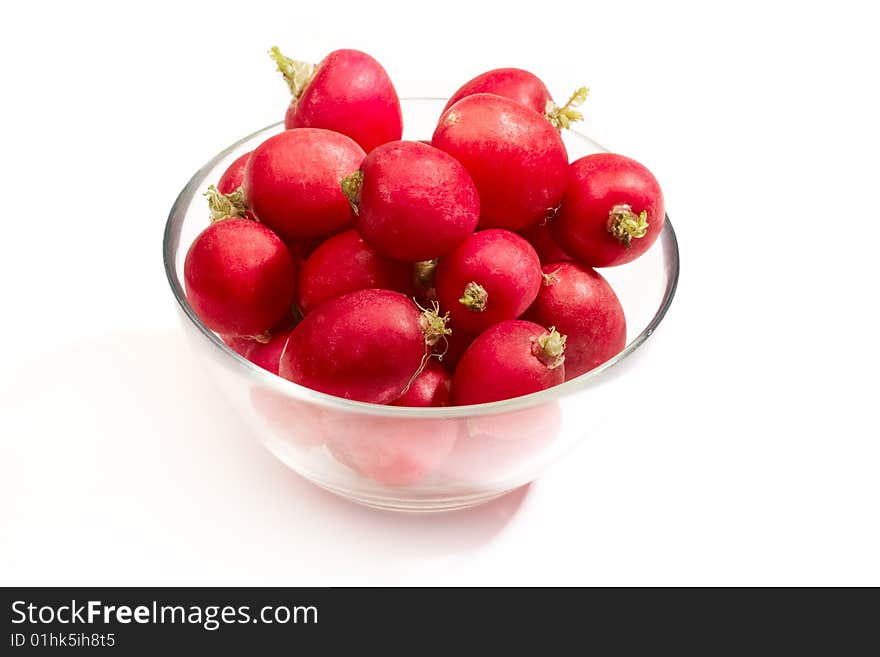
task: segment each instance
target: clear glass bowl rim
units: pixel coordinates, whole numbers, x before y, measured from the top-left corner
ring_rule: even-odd
[[[163,258],[166,275],[174,297],[186,316],[213,345],[268,387],[294,398],[307,401],[326,408],[334,408],[344,412],[412,419],[446,418],[450,419],[499,414],[526,409],[573,394],[598,384],[608,372],[637,350],[653,333],[664,317],[675,295],[679,276],[679,250],[675,232],[667,214],[660,240],[666,240],[671,250],[671,270],[660,306],[646,327],[617,355],[584,375],[549,389],[512,399],[476,405],[420,408],[388,406],[350,400],[319,392],[279,377],[252,363],[234,351],[200,321],[188,302],[181,282],[177,275],[175,261],[182,225],[193,198],[206,181],[208,174],[224,159],[255,136],[278,127],[283,122],[277,122],[254,132],[231,145],[216,155],[196,172],[179,194],[170,211],[163,235]],[[442,97],[411,97],[400,99],[404,101],[446,102]],[[590,137],[576,130],[570,130],[603,150],[607,150]]]

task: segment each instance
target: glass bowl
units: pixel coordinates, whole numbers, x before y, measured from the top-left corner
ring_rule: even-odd
[[[202,194],[233,160],[284,128],[280,122],[250,135],[216,155],[193,176],[175,201],[166,224],[163,247],[165,269],[189,341],[204,363],[205,380],[211,380],[267,449],[299,475],[329,491],[367,506],[404,511],[437,511],[463,508],[483,503],[534,480],[550,464],[587,436],[613,428],[603,428],[620,398],[627,395],[625,375],[664,316],[674,296],[679,270],[679,254],[675,235],[668,216],[662,234],[649,251],[632,264],[601,270],[620,298],[627,317],[627,347],[615,357],[582,376],[551,389],[510,400],[472,406],[424,409],[375,405],[346,400],[310,390],[265,371],[234,352],[198,319],[187,301],[182,282],[185,253],[196,235],[208,225],[208,209]],[[404,139],[429,139],[446,100],[431,98],[403,99]],[[571,160],[607,149],[573,129],[562,133]]]

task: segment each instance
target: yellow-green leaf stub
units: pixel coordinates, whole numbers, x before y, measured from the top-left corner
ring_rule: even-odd
[[[627,248],[631,248],[631,242],[633,238],[641,238],[646,235],[649,225],[647,221],[647,212],[643,211],[637,215],[628,204],[620,204],[614,206],[609,214],[608,227],[608,231],[618,240],[624,244]]]
[[[313,64],[291,59],[282,54],[280,50],[277,46],[272,46],[269,53],[286,82],[292,95],[295,99],[299,98],[314,75],[315,67]]]
[[[483,312],[486,307],[488,299],[488,293],[482,286],[472,280],[466,285],[462,296],[458,301],[470,311],[475,312]]]
[[[589,89],[585,86],[576,90],[564,105],[560,107],[551,100],[548,100],[545,110],[545,117],[556,129],[566,129],[570,127],[572,123],[583,120],[583,114],[575,109],[584,103],[589,94]]]
[[[432,303],[432,308],[428,309],[416,304],[422,312],[419,322],[425,337],[425,343],[427,347],[432,347],[442,340],[445,340],[447,336],[452,334],[452,330],[447,326],[449,319],[449,312],[440,315],[439,310],[439,305],[436,301]]]
[[[559,333],[554,327],[550,327],[547,333],[536,337],[531,337],[532,347],[532,353],[549,369],[554,369],[563,364],[565,358],[564,353],[566,341],[566,336]]]
[[[341,186],[343,193],[346,197],[355,215],[359,215],[359,205],[364,176],[362,171],[358,170],[341,180]]]
[[[218,221],[229,218],[238,217],[245,217],[247,208],[244,197],[244,193],[241,187],[229,194],[223,194],[218,191],[214,185],[210,185],[204,195],[208,200],[208,204],[210,212],[210,219],[212,223]]]

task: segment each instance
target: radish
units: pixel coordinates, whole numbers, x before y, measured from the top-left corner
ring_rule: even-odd
[[[572,122],[582,120],[583,116],[575,109],[585,101],[589,92],[586,87],[581,87],[571,96],[566,104],[561,107],[555,104],[545,84],[534,74],[518,68],[501,68],[491,70],[477,76],[460,87],[445,105],[444,112],[464,97],[481,93],[488,93],[508,98],[544,115],[556,128],[568,128]]]
[[[432,138],[432,144],[459,160],[471,175],[479,193],[481,211],[480,228],[494,227],[520,230],[540,222],[556,209],[564,193],[568,175],[568,155],[559,133],[540,115],[512,100],[491,94],[475,94],[462,99],[443,114]]]
[[[233,217],[241,217],[255,220],[255,216],[247,207],[241,187],[243,180],[244,170],[251,155],[250,151],[236,159],[221,176],[216,187],[211,185],[203,196],[207,197],[212,221]]]
[[[542,281],[541,266],[538,256],[526,240],[514,233],[499,229],[490,229],[477,232],[446,257],[440,259],[436,273],[435,282],[440,307],[449,312],[453,328],[471,332],[478,332],[499,321],[516,318],[525,312],[537,295]]]
[[[287,131],[269,138],[253,151],[244,172],[243,192],[246,204],[262,222],[277,232],[284,240],[292,243],[325,236],[349,227],[354,221],[352,210],[340,187],[339,181],[353,170],[359,168],[365,152],[350,138],[338,133],[320,129],[303,128]]]
[[[544,265],[544,283],[535,301],[526,314],[525,318],[545,326],[554,325],[557,330],[566,335],[565,362],[565,375],[567,380],[577,377],[599,365],[620,352],[626,346],[626,323],[623,309],[613,289],[601,275],[592,269],[570,262]]]
[[[479,75],[462,85],[451,97],[442,111],[444,112],[461,99],[479,93],[490,93],[508,98],[534,110],[539,113],[543,113],[548,103],[552,101],[551,95],[545,84],[535,75],[527,71],[516,68],[501,68],[488,71]]]
[[[441,419],[390,418],[367,416],[357,418],[333,416],[328,415],[324,424],[327,437],[327,447],[337,460],[364,476],[387,486],[398,487],[411,485],[423,479],[442,465],[455,444],[459,429],[457,421]]]
[[[301,385],[343,398],[380,404],[385,404],[401,397],[424,366],[432,347],[447,335],[446,320],[434,311],[421,312],[411,300],[398,292],[372,289],[356,291],[321,304],[304,318],[293,331],[281,359],[280,375]]]
[[[481,333],[467,349],[457,366],[453,380],[453,395],[456,403],[462,405],[478,404],[508,399],[540,391],[562,383],[565,378],[564,354],[566,338],[552,327],[548,330],[532,322],[520,320],[507,320],[492,326]]]
[[[551,224],[551,233],[558,243],[578,261],[590,267],[604,267],[624,264],[634,260],[647,251],[660,235],[665,219],[664,199],[658,182],[648,169],[633,159],[610,153],[599,153],[583,157],[572,163],[567,190],[557,216]]]
[[[442,354],[441,362],[448,370],[454,372],[464,353],[479,333],[465,331],[457,327],[447,338],[445,348]]]
[[[250,397],[252,406],[257,415],[265,421],[275,434],[263,440],[267,442],[278,439],[299,449],[309,449],[323,444],[326,439],[323,417],[332,411],[322,409],[319,405],[297,400],[262,385],[255,385],[251,390]]]
[[[452,378],[447,369],[436,360],[432,359],[427,362],[425,367],[419,375],[414,379],[407,392],[391,404],[395,406],[414,407],[441,407],[450,405],[451,397]]]
[[[521,476],[540,461],[542,455],[559,436],[562,425],[561,409],[557,402],[553,401],[535,407],[499,414],[471,416],[462,422],[462,429],[451,453],[442,465],[441,474],[447,477],[484,486],[497,483],[509,478]]]
[[[330,53],[316,66],[295,61],[285,56],[274,46],[269,52],[287,82],[293,96],[285,117],[285,128],[322,128],[335,131],[351,137],[367,152],[381,144],[400,139],[402,134],[402,115],[399,99],[389,76],[377,61],[365,53],[355,50],[337,50]]]
[[[394,290],[410,296],[414,293],[412,266],[381,256],[367,244],[355,230],[348,230],[329,238],[316,248],[300,267],[297,289],[297,304],[302,313],[307,314],[323,302],[361,289],[378,288]]]
[[[255,341],[252,338],[236,336],[229,336],[223,335],[221,338],[225,344],[231,348],[235,352],[247,360],[247,355],[252,345]]]
[[[378,147],[368,154],[358,170],[342,181],[343,189],[356,210],[358,230],[379,253],[389,257],[410,262],[426,261],[446,254],[473,233],[480,216],[479,196],[467,170],[449,154],[420,142],[396,141]]]
[[[290,312],[295,290],[295,266],[287,248],[281,239],[267,227],[249,219],[231,218],[211,224],[197,236],[187,253],[184,266],[184,275],[188,301],[197,315],[207,327],[223,335],[250,336],[268,340],[268,331]]]
[[[519,232],[519,234],[529,242],[537,253],[542,264],[562,262],[571,260],[571,256],[558,245],[550,233],[549,223],[541,223]]]
[[[288,328],[272,329],[271,336],[267,341],[250,338],[223,336],[224,342],[237,353],[254,364],[278,376],[280,358],[292,329]]]
[[[248,152],[238,157],[226,170],[219,179],[216,188],[220,194],[230,194],[236,191],[242,185],[245,167],[252,152]]]

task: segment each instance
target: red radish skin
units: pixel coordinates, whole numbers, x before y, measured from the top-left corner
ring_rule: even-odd
[[[465,83],[452,97],[444,108],[444,112],[464,97],[481,93],[487,93],[505,97],[529,108],[542,115],[557,129],[568,128],[572,123],[583,119],[583,115],[576,110],[586,99],[589,92],[585,86],[577,89],[564,106],[559,107],[553,100],[545,84],[535,75],[525,70],[514,68],[502,68],[488,71]]]
[[[220,194],[230,194],[236,191],[242,184],[246,165],[251,154],[251,151],[238,157],[227,169],[222,175],[219,180],[216,187]]]
[[[287,242],[294,243],[319,238],[350,227],[354,221],[354,214],[340,186],[340,180],[359,167],[365,152],[351,139],[341,134],[321,129],[303,128],[284,132],[270,138],[253,151],[245,169],[243,188],[246,204],[262,222],[274,230]]]
[[[353,139],[367,152],[384,143],[401,139],[402,134],[402,114],[398,96],[386,71],[373,57],[356,50],[337,50],[330,53],[314,68],[283,56],[277,48],[273,48],[271,54],[291,89],[293,96],[285,117],[285,128],[321,128],[336,131]]]
[[[554,211],[562,199],[568,176],[568,156],[560,135],[546,119],[515,101],[490,94],[476,94],[462,99],[443,114],[432,138],[432,144],[456,158],[469,172],[479,192],[481,212],[480,228],[504,228],[517,231],[538,223]]]
[[[460,329],[455,329],[447,338],[445,345],[445,351],[441,360],[442,363],[449,371],[454,372],[464,353],[479,333],[468,332]]]
[[[476,233],[445,258],[439,260],[435,280],[440,308],[450,313],[452,327],[467,332],[478,332],[499,321],[516,318],[525,312],[537,295],[542,281],[540,261],[535,251],[527,241],[515,233],[499,229],[488,229]]]
[[[542,264],[570,261],[571,257],[557,244],[550,233],[549,223],[541,223],[519,232],[520,235],[530,243],[537,253]]]
[[[463,355],[455,371],[453,382],[453,398],[458,405],[480,404],[518,397],[540,391],[562,383],[565,379],[564,351],[566,338],[554,330],[548,330],[532,322],[520,320],[508,320],[490,327],[478,336]]]
[[[538,296],[524,317],[543,326],[555,326],[558,331],[566,336],[565,359],[565,375],[567,380],[580,376],[618,354],[626,346],[626,322],[623,309],[614,291],[605,279],[594,270],[571,262],[546,264],[543,269],[545,277]]]
[[[439,407],[450,406],[451,400],[452,378],[446,368],[435,359],[430,359],[424,369],[413,381],[406,393],[391,404],[395,406],[412,407]]]
[[[288,248],[291,256],[298,265],[301,265],[317,248],[317,247],[325,241],[323,239],[319,240],[310,240],[302,242],[288,243]]]
[[[258,366],[276,375],[279,375],[280,358],[290,336],[291,330],[276,330],[271,333],[271,337],[269,341],[265,343],[254,340],[246,358]]]
[[[251,362],[277,376],[279,372],[280,358],[290,334],[290,328],[281,330],[271,330],[269,341],[264,341],[247,338],[234,337],[230,338],[224,337],[224,342],[237,353]]]
[[[535,75],[525,70],[516,68],[500,68],[488,71],[479,75],[462,85],[452,96],[444,108],[444,112],[461,99],[465,97],[480,93],[489,93],[508,98],[539,113],[544,113],[547,108],[548,101],[552,103],[551,94],[544,83]]]
[[[566,192],[557,216],[551,224],[552,235],[574,259],[589,267],[604,267],[620,265],[633,261],[647,251],[661,233],[665,219],[664,198],[658,182],[648,169],[634,160],[617,154],[599,153],[581,158],[572,163]]]
[[[466,169],[448,153],[418,142],[398,141],[381,145],[367,155],[358,171],[343,181],[343,188],[357,209],[357,229],[380,254],[408,262],[426,261],[445,255],[473,233],[480,218],[479,194]]]
[[[358,401],[385,404],[401,397],[428,357],[428,350],[440,337],[437,324],[429,325],[426,314],[421,313],[412,300],[397,292],[373,289],[357,291],[326,302],[307,315],[294,329],[281,359],[280,375],[301,385],[329,394]]]
[[[337,460],[365,477],[390,487],[402,487],[417,483],[438,469],[446,460],[453,448],[459,432],[458,421],[440,419],[388,418],[369,416],[354,419],[328,415],[325,420],[325,430],[328,448]]]
[[[411,265],[380,256],[355,230],[348,230],[329,238],[314,250],[300,268],[297,289],[297,305],[303,314],[307,314],[324,302],[358,290],[377,288],[393,290],[411,297],[415,292]]]
[[[247,219],[225,219],[212,224],[196,237],[187,254],[184,266],[184,277],[188,300],[194,311],[206,326],[222,335],[245,336],[262,336],[290,312],[295,292],[295,265],[284,242],[266,226]]]

